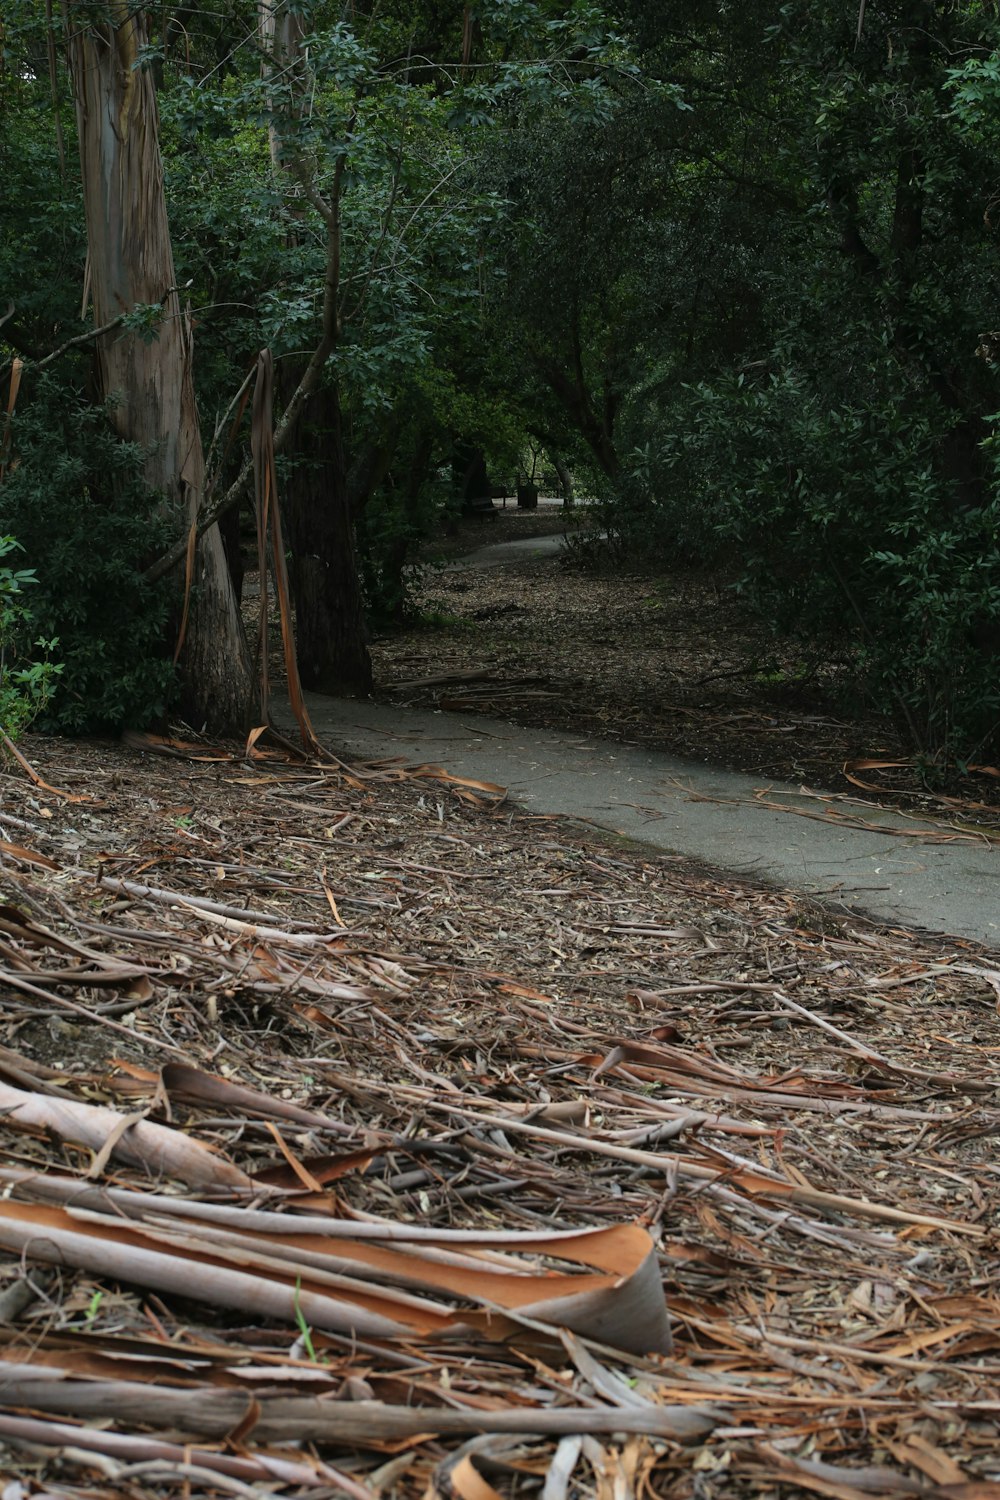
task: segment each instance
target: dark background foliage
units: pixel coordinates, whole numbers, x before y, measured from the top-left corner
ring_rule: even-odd
[[[898,718],[933,776],[999,752],[1000,554],[997,547],[995,206],[1000,140],[1000,27],[991,6],[916,3],[743,5],[691,0],[672,7],[509,0],[468,7],[388,4],[296,7],[309,41],[309,95],[266,77],[254,6],[235,0],[208,16],[192,6],[157,13],[145,63],[155,74],[175,261],[195,322],[195,373],[207,445],[227,430],[234,394],[261,346],[275,352],[279,405],[320,336],[328,234],[321,203],[336,203],[340,277],[337,339],[323,370],[323,397],[282,460],[281,482],[304,516],[340,506],[355,537],[365,606],[380,628],[409,613],[414,551],[460,508],[461,454],[507,479],[538,449],[596,497],[612,551],[662,569],[695,564],[741,592],[777,630],[796,632],[813,652],[851,660],[854,691]],[[169,701],[169,598],[140,579],[172,525],[138,480],[141,457],[111,437],[85,343],[38,375],[34,365],[69,336],[87,331],[84,236],[72,106],[58,38],[51,67],[44,6],[19,0],[5,14],[0,89],[0,300],[14,310],[0,331],[0,353],[27,361],[12,434],[17,460],[0,492],[0,529],[18,535],[41,581],[34,603],[40,634],[59,636],[66,667],[55,717],[65,729],[107,727],[156,715]],[[220,486],[238,474],[246,434],[213,450]],[[292,571],[309,541],[308,525],[292,538]]]

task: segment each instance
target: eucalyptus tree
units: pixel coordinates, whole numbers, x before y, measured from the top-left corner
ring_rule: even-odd
[[[36,635],[59,639],[58,654],[64,665],[60,691],[46,712],[46,721],[69,730],[104,730],[148,719],[164,709],[173,675],[164,651],[170,602],[163,587],[149,587],[142,578],[142,561],[160,548],[171,527],[164,507],[141,480],[145,457],[136,445],[121,441],[101,395],[89,293],[85,307],[87,236],[63,27],[38,0],[11,0],[4,6],[0,42],[0,389],[6,406],[12,359],[20,359],[23,373],[7,436],[10,459],[0,491],[0,530],[16,534],[38,579],[31,593]]]
[[[202,534],[186,647],[189,715],[218,726],[244,723],[249,686],[245,651],[215,523],[245,492],[249,465],[235,462],[225,435],[244,375],[262,344],[271,347],[289,377],[280,381],[275,443],[283,461],[304,680],[316,686],[365,690],[370,682],[351,539],[352,525],[372,493],[413,496],[426,488],[400,482],[400,465],[412,460],[428,474],[460,431],[481,428],[474,360],[453,355],[475,341],[486,274],[483,249],[504,209],[472,179],[468,143],[517,98],[566,95],[568,68],[593,83],[602,60],[593,7],[503,1],[442,18],[434,5],[275,4],[267,13],[271,36],[250,0],[231,0],[219,10],[134,11],[118,4],[66,4],[66,45],[79,98],[79,130],[90,265],[85,316],[73,315],[68,332],[94,336],[96,370],[86,369],[86,344],[57,369],[74,400],[110,398],[113,426],[175,533],[174,543],[153,563],[137,534],[119,537],[151,584],[171,575],[179,592],[189,522]],[[18,5],[42,40],[32,71],[43,96],[54,40],[39,0]],[[214,468],[205,478],[194,385],[203,411],[212,414]],[[84,267],[78,256],[66,285],[83,300]],[[23,324],[31,300],[22,294],[10,334]],[[66,194],[50,171],[49,204]],[[99,504],[101,479],[94,474],[87,491]]]
[[[192,326],[177,287],[160,156],[158,110],[152,74],[142,63],[148,42],[143,12],[117,0],[107,5],[66,4],[67,50],[75,95],[88,248],[88,285],[95,325],[109,329],[95,340],[101,395],[111,403],[113,423],[122,438],[142,449],[145,483],[159,494],[179,528],[195,525],[206,485],[201,432],[194,391]],[[244,730],[249,723],[252,682],[243,629],[218,527],[212,527],[198,539],[190,575],[191,603],[181,655],[185,708],[190,718],[218,730]],[[155,309],[138,329],[118,324],[122,314],[133,315]]]
[[[478,331],[482,341],[484,280],[493,270],[483,251],[507,211],[499,196],[475,179],[476,139],[529,94],[537,101],[569,98],[574,68],[593,84],[609,49],[594,29],[594,11],[571,6],[485,5],[467,27],[443,26],[430,7],[356,6],[348,20],[337,5],[278,3],[265,7],[253,46],[243,50],[234,75],[220,79],[217,68],[171,96],[172,188],[198,220],[197,188],[209,158],[226,181],[228,151],[245,169],[240,252],[269,240],[266,280],[243,292],[257,307],[246,328],[275,351],[286,409],[277,416],[278,443],[285,453],[284,480],[301,668],[307,686],[365,692],[370,682],[351,530],[376,491],[392,503],[422,489],[392,473],[409,454],[429,471],[447,414],[456,421],[475,373],[466,351]],[[269,192],[272,206],[262,225],[260,205]]]

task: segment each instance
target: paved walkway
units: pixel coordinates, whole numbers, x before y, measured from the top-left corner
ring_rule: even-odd
[[[1000,950],[1000,845],[953,833],[947,826],[743,774],[722,771],[660,753],[578,735],[531,729],[500,720],[307,695],[310,713],[319,738],[347,760],[400,757],[410,762],[441,764],[454,773],[505,785],[512,799],[530,811],[578,818],[661,850],[803,892],[842,910],[860,910],[883,921],[976,940]],[[508,560],[557,554],[563,539],[551,537],[493,544],[458,561],[458,567],[499,565]]]
[[[503,784],[517,803],[533,812],[563,814],[643,842],[655,848],[818,896],[839,909],[858,909],[885,921],[973,939],[1000,949],[1000,845],[954,840],[946,827],[734,773],[611,742],[527,728],[498,720],[306,695],[318,737],[347,760],[399,756],[409,762],[441,764],[454,773]]]
[[[447,564],[444,572],[464,571],[471,567],[483,567],[492,568],[512,562],[533,560],[537,558],[557,556],[566,550],[567,544],[565,534],[558,534],[504,541],[486,545]]]

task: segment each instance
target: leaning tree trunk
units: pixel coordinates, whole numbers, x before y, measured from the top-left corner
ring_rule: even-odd
[[[94,316],[98,326],[137,306],[163,304],[152,342],[116,328],[97,345],[102,392],[117,401],[114,420],[121,435],[144,450],[146,483],[161,493],[179,529],[188,526],[196,513],[204,488],[204,460],[192,378],[191,334],[177,295],[158,140],[158,113],[152,75],[138,62],[146,37],[142,11],[116,0],[99,10],[70,1],[64,5],[70,63],[76,98]],[[206,532],[197,550],[190,618],[182,657],[183,709],[192,721],[218,731],[242,731],[248,722],[252,683],[249,655],[217,525]]]

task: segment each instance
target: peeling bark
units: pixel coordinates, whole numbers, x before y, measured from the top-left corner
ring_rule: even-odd
[[[204,487],[204,459],[193,385],[191,330],[175,289],[175,276],[159,149],[157,104],[151,74],[137,63],[146,38],[143,14],[119,2],[106,6],[99,21],[90,7],[64,3],[69,58],[76,99],[94,317],[99,325],[139,306],[163,303],[153,340],[117,329],[96,342],[101,392],[116,402],[114,420],[122,437],[140,446],[145,454],[144,480],[159,493],[178,530],[186,530],[196,515]],[[198,545],[190,619],[182,658],[183,710],[191,721],[217,732],[244,730],[248,724],[252,685],[250,662],[218,526],[207,531]]]

